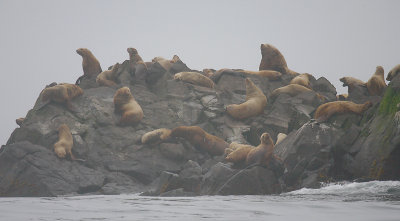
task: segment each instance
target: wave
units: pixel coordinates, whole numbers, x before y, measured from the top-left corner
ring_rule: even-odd
[[[354,182],[343,182],[323,184],[322,188],[314,189],[304,188],[290,192],[284,194],[286,195],[324,195],[347,196],[380,196],[389,195],[396,196],[400,196],[400,181],[371,181],[369,182],[360,182],[362,183]]]

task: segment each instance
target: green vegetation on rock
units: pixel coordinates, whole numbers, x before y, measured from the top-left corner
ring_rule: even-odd
[[[382,99],[379,108],[379,114],[388,115],[388,114],[393,115],[397,112],[397,104],[400,103],[400,90],[397,90],[389,86],[386,90],[386,91],[383,98]]]

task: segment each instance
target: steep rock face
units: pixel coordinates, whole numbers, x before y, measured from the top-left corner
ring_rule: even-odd
[[[6,145],[0,148],[0,196],[48,196],[89,193],[96,194],[113,194],[143,192],[148,195],[177,196],[187,196],[207,194],[271,194],[303,187],[316,187],[320,181],[358,178],[366,174],[362,166],[374,159],[365,156],[376,155],[372,144],[381,133],[375,134],[378,129],[367,132],[370,128],[378,128],[381,116],[389,122],[396,117],[386,118],[386,114],[378,115],[378,104],[362,116],[349,114],[335,117],[328,122],[319,124],[311,120],[315,110],[321,103],[335,100],[336,90],[325,78],[311,79],[312,92],[301,93],[292,97],[284,93],[271,100],[272,91],[289,83],[293,76],[283,75],[282,79],[273,81],[263,77],[244,74],[234,70],[224,71],[212,77],[217,87],[213,89],[173,80],[173,73],[191,70],[180,60],[167,71],[157,63],[149,64],[147,72],[125,61],[119,67],[118,88],[127,85],[144,112],[144,119],[136,126],[122,127],[115,125],[121,116],[114,112],[113,96],[117,88],[99,87],[90,79],[82,79],[84,94],[71,102],[78,111],[72,113],[63,105],[51,103],[44,106],[39,97],[33,109],[29,111],[23,124],[13,132]],[[284,164],[276,159],[268,168],[253,166],[239,169],[224,161],[224,156],[212,156],[199,151],[184,139],[171,138],[160,144],[146,145],[141,144],[141,136],[147,132],[160,128],[173,128],[181,126],[198,125],[206,131],[227,141],[258,145],[260,135],[267,131],[275,141],[278,133],[290,134],[276,148],[276,154],[281,157]],[[225,107],[230,104],[238,104],[245,101],[245,77],[250,78],[268,98],[267,105],[262,115],[239,121],[229,117],[225,112]],[[73,153],[79,160],[60,159],[54,154],[53,145],[58,140],[57,129],[63,122],[70,127],[74,140]],[[376,163],[389,172],[381,174],[390,174],[398,160],[397,129],[383,133],[389,137],[380,142],[391,142],[390,147],[383,152],[384,160]],[[316,93],[327,99],[323,102]]]

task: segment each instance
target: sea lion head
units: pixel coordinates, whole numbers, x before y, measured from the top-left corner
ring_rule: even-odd
[[[65,158],[66,154],[66,152],[64,148],[60,147],[55,147],[54,150],[56,154],[59,158]]]
[[[86,48],[79,48],[76,50],[77,54],[78,54],[82,56],[86,55],[87,53],[88,55],[89,50]]]
[[[348,85],[346,79],[346,77],[343,77],[339,79],[342,83],[343,81],[343,87],[349,86]]]
[[[273,144],[272,140],[269,134],[269,133],[266,132],[262,134],[260,138],[261,143],[264,144]]]
[[[133,55],[134,54],[138,54],[137,50],[134,48],[127,48],[127,51],[128,53]]]
[[[384,70],[382,66],[378,66],[377,65],[375,74],[378,75],[382,75],[383,77],[384,73]]]

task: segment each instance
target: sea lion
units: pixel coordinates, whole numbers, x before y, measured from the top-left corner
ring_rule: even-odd
[[[353,77],[343,77],[339,79],[342,83],[343,81],[343,87],[357,85],[365,85],[365,82],[362,81]]]
[[[292,97],[297,96],[297,95],[305,92],[309,92],[313,91],[320,100],[321,101],[325,101],[327,98],[312,90],[301,85],[297,84],[290,84],[276,89],[274,89],[269,98],[271,99],[275,99],[281,94],[286,94]]]
[[[114,101],[115,111],[122,114],[122,116],[118,124],[122,126],[127,125],[135,125],[142,120],[143,116],[144,116],[143,111],[141,107],[136,101],[131,93],[129,88],[127,87],[122,87],[115,92],[113,103]]]
[[[21,117],[21,118],[16,119],[16,124],[20,126],[21,128],[23,123],[25,119],[26,118]]]
[[[138,64],[136,63],[140,62],[144,63],[142,58],[141,57],[138,53],[136,49],[134,48],[127,48],[127,52],[129,53],[129,57],[130,61],[134,64]]]
[[[277,71],[283,74],[287,74],[296,75],[297,73],[289,69],[287,65],[286,61],[284,57],[278,49],[273,46],[269,44],[261,44],[261,48],[260,46],[262,57],[261,62],[259,68],[260,71],[265,70],[272,70]]]
[[[260,138],[261,143],[255,148],[250,150],[246,158],[246,165],[250,165],[257,164],[264,166],[268,166],[270,161],[273,157],[274,145],[272,140],[269,134],[267,133],[263,133]]]
[[[210,78],[214,75],[214,71],[210,69],[203,69],[203,71],[202,71],[204,75]]]
[[[117,79],[118,75],[118,70],[120,66],[119,62],[118,64],[117,62],[112,68],[111,70],[107,70],[102,72],[98,75],[96,79],[96,83],[100,86],[103,86],[114,87],[117,85],[115,81]]]
[[[372,106],[372,102],[368,101],[363,104],[357,104],[350,101],[332,101],[334,102],[330,102],[320,105],[315,112],[314,117],[317,121],[318,122],[322,122],[326,121],[332,116],[338,114],[353,113],[361,115],[363,112]]]
[[[226,156],[225,160],[229,162],[231,162],[235,164],[245,161],[248,154],[251,150],[255,148],[254,146],[244,144],[240,144],[235,142],[232,142],[227,149],[228,150],[233,150]]]
[[[46,88],[41,92],[42,102],[43,102],[47,103],[52,101],[65,104],[68,109],[72,111],[76,111],[71,102],[71,100],[74,98],[83,94],[83,90],[78,86],[73,84],[63,83],[60,84]]]
[[[232,104],[227,106],[226,108],[226,112],[232,117],[239,120],[244,119],[262,114],[266,105],[267,105],[267,99],[266,97],[260,89],[248,78],[245,79],[246,85],[246,100],[244,103],[240,104]]]
[[[304,74],[301,74],[292,79],[289,84],[296,84],[301,85],[307,88],[312,89],[311,86],[310,81],[310,77],[312,77],[312,75],[307,73],[302,73]]]
[[[167,71],[169,71],[172,66],[175,62],[179,60],[179,57],[175,55],[173,56],[176,57],[171,60],[168,60],[164,58],[159,56],[160,57],[156,57],[152,59],[153,64],[154,63],[158,63]]]
[[[102,70],[99,62],[95,56],[93,55],[91,51],[86,48],[80,48],[76,50],[77,53],[82,56],[83,60],[82,61],[82,65],[84,74],[80,77],[78,79],[76,82],[76,83],[78,86],[82,78],[87,77],[91,78],[89,77],[97,76],[100,72],[101,74]]]
[[[72,153],[73,141],[72,135],[69,128],[66,124],[63,124],[59,126],[58,131],[58,135],[59,139],[54,145],[54,150],[56,154],[59,158],[65,158],[68,153],[72,161],[76,159]]]
[[[201,128],[197,126],[180,126],[171,130],[170,137],[181,137],[190,142],[197,150],[204,151],[208,153],[213,156],[220,155],[224,154],[225,149],[229,147],[229,144],[222,139],[216,136],[210,134],[206,132]]]
[[[142,136],[141,141],[143,144],[156,144],[161,142],[169,138],[171,131],[170,129],[162,128],[160,128],[146,133]]]
[[[238,71],[238,72],[251,75],[255,75],[268,78],[270,80],[277,80],[281,79],[282,74],[280,72],[272,70],[266,70],[256,71],[240,70],[242,71]]]
[[[384,70],[382,66],[377,66],[375,72],[366,84],[369,94],[373,96],[381,96],[384,90],[387,86],[385,82],[384,75]]]
[[[276,139],[275,145],[276,145],[286,138],[287,136],[287,135],[283,133],[279,133],[277,136],[277,141]]]
[[[398,75],[400,72],[400,64],[397,65],[393,68],[391,70],[388,74],[386,80],[390,81],[394,79],[394,77]]]
[[[337,100],[340,101],[344,101],[348,98],[348,94],[338,94],[340,95],[336,95]]]
[[[214,82],[209,78],[208,77],[196,72],[179,72],[174,75],[174,79],[179,80],[190,83],[192,84],[210,88],[214,88]]]

